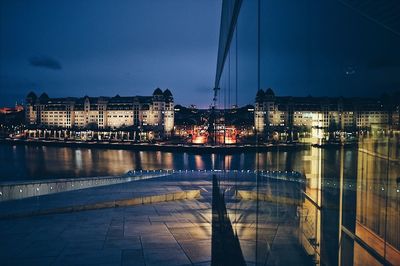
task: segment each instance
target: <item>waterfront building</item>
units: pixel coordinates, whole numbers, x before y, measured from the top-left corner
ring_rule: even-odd
[[[383,103],[381,99],[371,98],[354,98],[332,97],[290,97],[276,96],[272,89],[270,88],[265,91],[261,89],[256,94],[254,118],[255,124],[255,128],[258,133],[264,133],[272,131],[278,131],[281,129],[301,129],[314,133],[315,136],[326,131],[353,131],[365,129],[387,129],[389,125],[396,126],[396,117],[398,117],[398,107],[393,107],[390,105]]]
[[[160,88],[154,89],[153,96],[131,96],[125,97],[117,95],[113,97],[93,97],[85,96],[81,98],[70,97],[62,98],[51,98],[45,93],[41,94],[38,98],[34,92],[29,93],[26,99],[26,121],[28,125],[33,125],[49,127],[70,128],[75,128],[82,129],[89,128],[104,129],[108,128],[113,129],[131,127],[151,127],[155,130],[170,135],[174,127],[174,102],[172,94],[168,88],[163,92]]]

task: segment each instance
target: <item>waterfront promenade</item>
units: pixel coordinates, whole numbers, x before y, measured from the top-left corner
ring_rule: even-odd
[[[212,202],[212,175],[218,178],[221,191],[225,197],[225,204],[232,228],[239,241],[242,254],[247,265],[254,265],[258,262],[264,265],[306,265],[309,261],[296,241],[296,207],[289,204],[277,205],[271,202],[242,199],[235,194],[236,189],[245,190],[254,190],[255,175],[251,172],[231,172],[181,171],[165,176],[148,179],[34,197],[0,203],[0,237],[0,259],[2,265],[211,265],[216,246],[212,245],[218,236],[213,230],[215,223]],[[278,187],[279,193],[293,195],[293,185],[283,183]],[[129,205],[119,205],[115,203],[142,198],[140,203],[131,201]],[[156,197],[155,196],[175,194],[186,197]],[[92,206],[92,209],[72,208],[75,206]],[[153,200],[142,200],[146,197],[153,197]],[[103,205],[108,202],[115,202],[114,205]]]
[[[185,152],[208,153],[218,153],[222,154],[227,153],[246,152],[267,151],[277,149],[278,147],[283,150],[302,149],[310,146],[310,143],[291,143],[269,144],[249,144],[215,145],[178,144],[166,143],[137,143],[125,141],[115,142],[81,141],[48,140],[38,140],[28,139],[24,140],[20,139],[0,139],[0,144],[18,145],[41,146],[68,147],[97,148],[111,149],[132,150],[144,151]]]

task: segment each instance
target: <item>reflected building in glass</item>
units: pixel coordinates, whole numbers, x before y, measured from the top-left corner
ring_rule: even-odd
[[[215,85],[215,105],[226,108],[237,101],[238,95],[257,95],[254,116],[255,129],[258,135],[264,134],[268,127],[306,124],[313,128],[327,128],[333,118],[338,124],[338,130],[343,130],[347,127],[363,128],[378,125],[383,130],[381,135],[360,135],[352,148],[341,146],[329,149],[311,148],[303,151],[302,156],[295,158],[283,151],[256,155],[256,170],[275,170],[275,172],[258,174],[249,194],[243,193],[242,198],[252,198],[256,203],[254,216],[255,230],[255,264],[278,262],[278,258],[271,259],[273,248],[260,240],[259,235],[281,218],[279,210],[291,202],[287,197],[297,199],[297,210],[286,208],[287,221],[291,221],[290,226],[286,227],[288,237],[295,235],[299,247],[312,264],[321,265],[400,265],[400,165],[398,121],[398,104],[385,111],[381,102],[349,101],[339,97],[335,99],[335,108],[324,108],[323,98],[311,101],[308,97],[297,98],[297,102],[282,98],[277,101],[273,90],[262,91],[265,87],[282,88],[305,86],[311,90],[332,95],[336,94],[335,86],[356,96],[362,96],[362,83],[376,84],[379,91],[380,73],[366,70],[360,66],[366,65],[364,54],[374,55],[378,58],[386,58],[385,46],[400,45],[400,39],[394,33],[393,24],[386,25],[387,30],[378,29],[376,23],[361,21],[355,9],[363,6],[357,1],[330,1],[323,4],[316,1],[268,1],[224,0],[223,4]],[[304,178],[299,186],[292,187],[289,183],[277,182],[286,171],[299,171]],[[235,230],[238,212],[244,213],[240,206],[231,205],[232,224]],[[344,22],[330,23],[333,12],[339,12],[343,20],[351,21],[350,25],[343,26]],[[370,45],[370,33],[378,37],[381,44],[374,46]],[[303,103],[315,106],[306,110],[289,108]],[[225,180],[221,176],[221,183],[227,190],[234,180]],[[344,43],[333,38],[345,39],[355,35],[359,39]],[[272,207],[264,203],[265,198],[276,203],[275,216]],[[309,122],[304,123],[304,112],[312,112]],[[364,72],[356,81],[352,76],[357,71]],[[300,21],[289,20],[295,11]],[[400,62],[400,54],[394,54],[392,60]],[[276,17],[274,11],[280,14],[285,13],[287,17]],[[238,233],[240,244],[246,237]],[[246,246],[241,248],[245,255]],[[383,16],[375,18],[380,22]],[[271,216],[265,220],[265,213]],[[297,190],[300,194],[290,193]],[[236,99],[232,99],[231,95],[236,95]]]
[[[255,128],[259,134],[276,131],[280,132],[287,131],[306,131],[311,132],[313,137],[318,137],[320,129],[325,132],[334,131],[355,132],[361,130],[386,130],[393,127],[397,128],[399,115],[398,110],[399,103],[393,104],[391,102],[376,98],[313,97],[309,96],[308,97],[276,96],[273,90],[270,88],[265,91],[261,89],[257,92],[255,105],[254,120]]]

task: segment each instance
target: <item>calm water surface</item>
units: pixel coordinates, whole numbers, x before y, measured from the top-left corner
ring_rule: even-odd
[[[244,153],[229,155],[205,154],[177,153],[153,151],[137,151],[58,147],[38,147],[18,145],[14,146],[10,145],[0,145],[0,180],[23,180],[53,178],[116,175],[122,174],[132,169],[138,170],[169,169],[186,169],[190,170],[217,169],[256,169],[257,157],[256,153]],[[296,162],[301,162],[310,151],[304,151],[280,152],[271,152],[259,154],[259,159],[261,167],[265,169],[283,169],[292,170],[295,166]],[[298,169],[302,169],[299,165]]]
[[[116,175],[125,173],[129,170],[180,169],[196,170],[201,169],[256,169],[258,159],[260,169],[290,171],[295,170],[311,176],[322,175],[332,178],[339,176],[340,170],[338,166],[341,158],[339,149],[326,149],[310,148],[303,150],[279,151],[273,151],[257,154],[253,152],[228,155],[208,154],[175,153],[154,151],[137,151],[58,147],[39,147],[19,145],[10,145],[0,144],[0,181],[21,180],[97,176]],[[347,176],[355,177],[357,174],[358,156],[371,156],[364,153],[360,153],[356,147],[344,149],[344,170]],[[374,165],[373,172],[385,174],[388,161],[381,159],[371,161]],[[387,145],[365,144],[366,148],[387,155]],[[391,149],[391,158],[399,158],[398,149]],[[391,172],[398,171],[398,164],[392,162]]]

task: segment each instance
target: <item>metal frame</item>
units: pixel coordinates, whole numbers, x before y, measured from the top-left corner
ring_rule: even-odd
[[[218,88],[225,62],[230,46],[236,26],[237,21],[241,6],[243,0],[223,0],[221,14],[221,18],[219,39],[219,43],[216,72],[215,83],[214,87]]]

